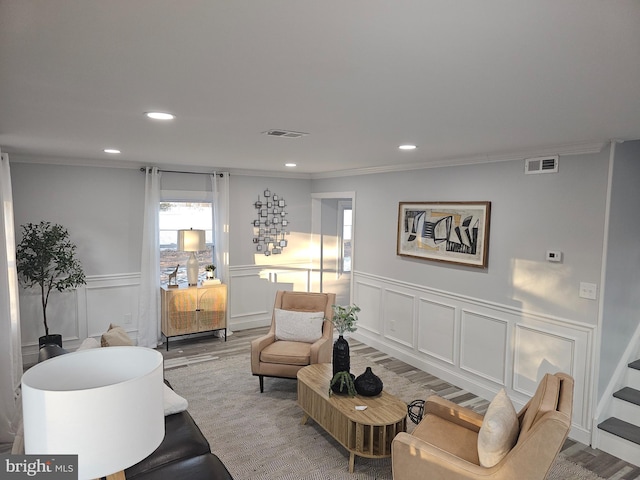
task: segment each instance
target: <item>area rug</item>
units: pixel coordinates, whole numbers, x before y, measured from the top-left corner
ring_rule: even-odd
[[[251,375],[249,353],[172,368],[168,363],[165,375],[176,391],[189,401],[189,411],[210,443],[212,451],[224,462],[235,480],[349,480],[392,479],[390,458],[372,459],[356,457],[354,474],[348,472],[348,452],[311,419],[302,426],[302,411],[296,403],[296,380],[265,378],[265,391],[261,395],[257,378]],[[368,366],[383,380],[385,389],[406,402],[424,398],[430,393],[397,374],[356,355],[351,356],[352,373],[359,374]],[[548,479],[596,480],[600,478],[591,472],[565,459],[560,455],[553,466]],[[408,420],[408,431],[415,426]]]

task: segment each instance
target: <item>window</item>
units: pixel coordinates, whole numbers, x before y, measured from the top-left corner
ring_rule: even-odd
[[[339,209],[341,213],[342,224],[341,227],[341,249],[342,273],[351,272],[351,256],[352,224],[352,213],[351,202],[345,202],[339,201]]]
[[[177,251],[177,234],[178,230],[191,228],[205,230],[206,251],[195,252],[200,265],[200,279],[204,278],[204,270],[205,266],[213,263],[212,203],[208,202],[190,202],[177,201],[173,202],[160,202],[159,225],[160,263],[160,276],[161,284],[167,284],[169,276],[179,264],[176,280],[180,284],[187,284],[186,264],[190,253]]]

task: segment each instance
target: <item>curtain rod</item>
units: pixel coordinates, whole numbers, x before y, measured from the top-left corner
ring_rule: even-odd
[[[211,172],[207,173],[203,172],[194,172],[184,171],[166,170],[158,169],[158,172],[165,173],[178,173],[183,174],[204,175],[209,175],[216,174],[222,177],[224,173],[215,172]],[[139,172],[146,173],[146,167],[141,167]]]

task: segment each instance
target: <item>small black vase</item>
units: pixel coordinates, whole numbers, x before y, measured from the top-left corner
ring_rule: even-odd
[[[339,335],[338,339],[334,342],[333,347],[333,375],[335,376],[336,373],[342,371],[350,372],[350,363],[349,346],[348,341],[344,339],[342,335]]]
[[[358,394],[364,396],[374,396],[378,395],[382,392],[383,388],[383,383],[381,379],[373,373],[370,367],[367,367],[364,373],[359,376],[355,379],[355,388]]]

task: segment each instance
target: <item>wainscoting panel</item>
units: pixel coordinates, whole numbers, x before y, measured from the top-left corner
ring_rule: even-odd
[[[415,315],[414,311],[415,297],[416,296],[403,292],[390,289],[385,291],[384,300],[384,309],[383,318],[385,319],[384,326],[384,330],[386,337],[407,347],[414,348],[414,321]]]
[[[403,361],[486,399],[491,399],[502,387],[506,390],[518,411],[529,400],[543,375],[547,372],[563,371],[572,375],[575,381],[572,438],[590,444],[590,405],[592,352],[595,326],[568,319],[564,319],[521,310],[515,307],[494,303],[361,272],[354,272],[354,302],[361,307],[358,328],[353,337]]]
[[[85,338],[91,336],[97,338],[113,323],[122,326],[135,341],[137,337],[138,321],[138,305],[140,278],[140,273],[126,273],[113,275],[87,276],[85,285],[73,291],[61,293],[52,292],[48,312],[51,333],[63,333],[63,347],[70,351],[75,350]],[[38,349],[38,337],[42,335],[40,297],[31,291],[20,290],[23,363],[29,366],[37,361]],[[33,323],[36,317],[39,323]]]
[[[575,350],[575,343],[574,339],[564,338],[552,333],[522,326],[516,326],[516,337],[514,380],[513,390],[532,396],[537,386],[537,379],[547,373],[562,371],[574,375],[573,369]]]
[[[311,272],[307,267],[292,266],[288,268],[284,266],[254,265],[235,266],[229,269],[230,276],[228,289],[229,293],[229,325],[232,330],[240,330],[271,325],[271,321],[276,292],[280,290],[288,290],[305,291],[308,285]]]
[[[460,357],[460,369],[483,378],[501,386],[505,386],[506,380],[507,338],[508,325],[506,321],[462,309],[461,314]]]
[[[54,290],[50,295],[47,310],[47,320],[50,334],[62,334],[64,338],[78,338],[80,334],[78,318],[78,290],[63,292],[58,292]],[[21,333],[23,347],[28,346],[34,347],[37,351],[39,337],[45,335],[41,302],[41,297],[39,289],[33,288],[28,290],[21,289],[19,293]]]
[[[574,390],[574,398],[582,399],[588,396],[590,381],[578,382],[577,379],[587,378],[591,363],[581,360],[590,358],[589,353],[586,349],[590,344],[590,339],[586,332],[577,329],[559,334],[557,329],[553,329],[531,325],[517,324],[515,331],[515,337],[513,383],[513,390],[531,396],[537,385],[536,379],[541,377],[546,373],[553,373],[559,371],[566,372],[576,379]],[[573,419],[580,418],[585,425],[590,424],[589,411],[582,402],[574,402]]]
[[[140,276],[121,276],[89,278],[85,290],[86,300],[85,307],[87,322],[87,336],[99,338],[108,328],[111,323],[123,327],[133,338],[137,337],[138,321]]]
[[[357,279],[354,280],[354,289],[353,298],[358,300],[353,302],[360,307],[365,314],[359,316],[357,327],[376,335],[382,335],[382,329],[381,316],[383,300],[383,290],[380,286]]]
[[[456,329],[456,309],[454,306],[421,298],[420,297],[419,302],[417,322],[418,336],[418,351],[441,360],[451,365],[454,364]]]

